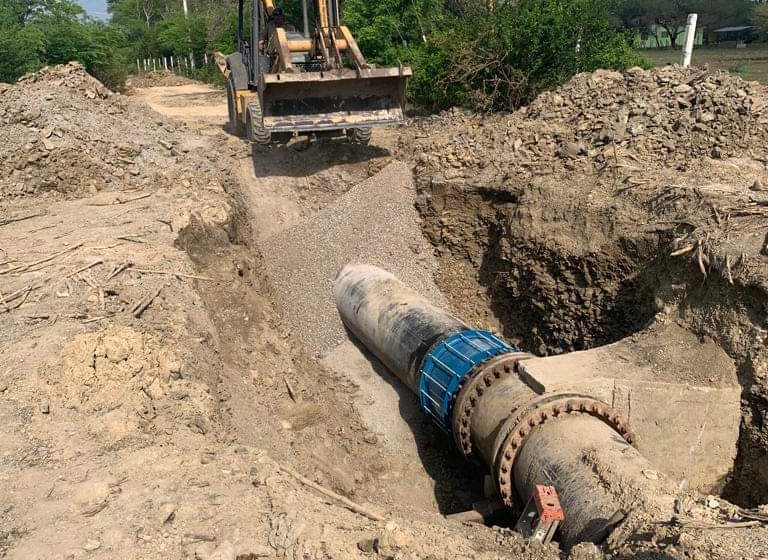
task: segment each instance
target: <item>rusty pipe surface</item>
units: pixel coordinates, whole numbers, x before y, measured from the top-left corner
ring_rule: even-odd
[[[560,525],[560,543],[567,548],[583,541],[601,543],[634,507],[644,511],[671,511],[674,491],[664,479],[652,483],[644,474],[653,470],[650,464],[631,444],[634,438],[624,417],[608,405],[587,395],[568,393],[537,393],[518,372],[517,363],[531,357],[500,342],[489,333],[470,329],[466,324],[427,301],[383,269],[366,265],[348,265],[338,272],[335,284],[335,297],[340,316],[349,330],[420,398],[422,407],[444,430],[447,425],[461,453],[468,458],[475,457],[488,466],[500,499],[509,507],[521,506],[538,484],[555,485],[565,510],[565,519]],[[433,390],[435,385],[445,390],[440,403]],[[439,416],[441,412],[450,415],[447,421]]]

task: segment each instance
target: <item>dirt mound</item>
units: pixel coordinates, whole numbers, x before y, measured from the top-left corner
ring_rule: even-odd
[[[529,118],[549,122],[561,122],[567,129],[560,138],[560,150],[570,155],[576,148],[567,142],[580,142],[579,151],[592,149],[602,145],[613,144],[669,161],[678,161],[683,168],[689,159],[705,156],[720,158],[750,151],[761,154],[768,137],[768,88],[755,82],[748,82],[725,72],[710,72],[696,68],[686,69],[670,66],[646,71],[639,68],[630,69],[626,74],[604,71],[578,75],[557,91],[545,93],[532,103],[524,114]]]
[[[159,70],[149,72],[131,77],[126,84],[129,88],[169,87],[199,83],[194,80],[165,70]]]
[[[88,74],[79,63],[47,68],[22,77],[16,85],[5,86],[0,97],[0,183],[0,199],[38,194],[72,198],[105,191],[132,191],[150,184],[162,187],[172,187],[179,183],[192,187],[206,188],[199,178],[199,172],[211,172],[199,158],[184,157],[189,148],[183,136],[183,127],[122,95],[112,92]]]
[[[418,177],[425,180],[459,179],[473,185],[500,188],[512,177],[525,178],[550,174],[562,169],[599,174],[611,174],[614,179],[627,180],[625,170],[644,171],[663,168],[683,172],[695,170],[689,160],[696,158],[754,157],[762,161],[768,133],[768,87],[724,73],[709,74],[700,70],[667,67],[647,71],[637,68],[624,74],[599,70],[591,74],[579,75],[558,90],[543,94],[528,107],[511,114],[479,115],[456,109],[414,123],[415,132],[405,135],[403,157],[417,153]]]
[[[169,434],[184,425],[195,432],[204,434],[212,429],[213,400],[206,386],[192,377],[183,374],[182,362],[151,335],[130,328],[113,326],[104,331],[80,335],[63,347],[58,361],[43,368],[43,377],[47,382],[46,399],[77,409],[89,415],[107,417],[89,427],[93,433],[122,436],[143,430],[162,430]],[[116,415],[110,413],[118,408],[122,411]]]

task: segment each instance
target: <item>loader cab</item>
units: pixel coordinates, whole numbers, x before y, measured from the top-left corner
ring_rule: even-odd
[[[345,136],[355,142],[368,143],[372,127],[404,123],[405,88],[412,71],[406,67],[374,68],[365,59],[349,29],[341,24],[341,11],[339,0],[316,0],[313,5],[311,25],[308,0],[301,0],[301,32],[294,27],[281,6],[273,0],[238,0],[238,52],[227,57],[226,67],[230,128],[234,133],[245,134],[255,144],[269,144],[275,136],[302,134],[333,136]],[[247,38],[244,32],[246,17],[250,17],[250,28]]]

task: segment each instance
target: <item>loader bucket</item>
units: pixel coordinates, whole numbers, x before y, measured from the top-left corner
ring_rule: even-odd
[[[300,132],[357,128],[400,123],[404,122],[405,88],[411,73],[410,68],[382,68],[357,71],[347,69],[333,72],[300,72],[261,75],[260,93],[264,128],[271,132],[295,131]]]

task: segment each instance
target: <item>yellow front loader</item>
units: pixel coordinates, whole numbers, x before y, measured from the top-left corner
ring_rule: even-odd
[[[238,0],[238,51],[219,63],[227,79],[230,130],[239,134],[246,134],[253,143],[263,145],[298,134],[314,134],[330,136],[346,136],[353,142],[368,143],[372,127],[404,123],[405,91],[411,72],[409,67],[375,68],[367,63],[349,29],[341,24],[339,0],[314,0],[314,29],[309,24],[307,0],[302,0],[303,29],[298,31],[287,21],[284,11],[271,0]],[[244,36],[246,1],[251,15],[249,41]]]

